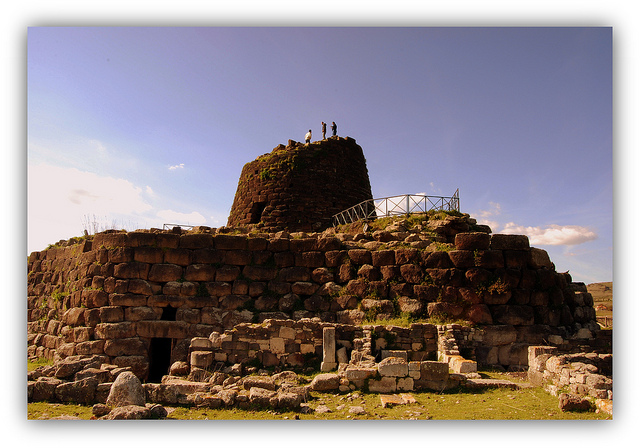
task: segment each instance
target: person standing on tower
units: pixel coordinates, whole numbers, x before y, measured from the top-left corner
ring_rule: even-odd
[[[337,126],[335,122],[332,122],[332,126],[331,127],[332,131],[332,135],[335,136],[337,135]]]
[[[307,134],[305,136],[305,142],[306,144],[310,143],[310,141],[312,137],[312,132],[310,129]]]
[[[323,140],[326,139],[326,123],[324,122],[322,122],[322,138]]]

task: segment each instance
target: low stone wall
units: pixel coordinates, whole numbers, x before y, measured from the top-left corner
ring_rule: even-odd
[[[613,359],[611,354],[584,353],[564,354],[558,354],[557,347],[543,346],[531,346],[528,352],[529,362],[528,377],[530,382],[535,385],[545,385],[550,392],[556,395],[566,390],[570,394],[591,397],[595,399],[612,399],[613,392],[612,383],[612,363]]]

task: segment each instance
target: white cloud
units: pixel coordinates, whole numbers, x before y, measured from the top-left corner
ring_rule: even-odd
[[[206,218],[198,212],[184,213],[177,212],[172,210],[162,210],[157,213],[157,216],[163,220],[163,224],[173,224],[196,225],[204,225],[206,222]]]
[[[488,226],[494,231],[500,226],[499,222],[495,220],[495,217],[500,216],[502,212],[501,209],[501,204],[493,202],[489,202],[490,210],[481,210],[476,213],[476,218],[478,223],[484,225]]]
[[[185,165],[183,164],[185,163],[179,163],[181,164],[169,166],[169,170],[183,169]]]
[[[64,168],[42,164],[29,166],[28,173],[28,251],[42,250],[49,244],[83,234],[87,216],[99,216],[108,221],[136,221],[153,207],[142,198],[143,189],[126,180],[102,176],[73,168]]]
[[[551,225],[547,227],[528,227],[517,225],[512,222],[506,224],[504,228],[499,232],[505,234],[517,234],[528,235],[531,245],[569,246],[573,246],[597,239],[598,235],[593,231],[585,227],[572,225],[565,226],[555,225]]]

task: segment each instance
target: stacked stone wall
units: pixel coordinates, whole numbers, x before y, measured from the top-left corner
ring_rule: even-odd
[[[528,378],[531,383],[538,386],[544,385],[548,391],[555,395],[562,393],[568,393],[572,395],[585,396],[597,399],[612,399],[613,391],[612,371],[613,367],[613,358],[611,354],[586,353],[558,354],[558,347],[548,346],[530,346],[528,353],[529,359]]]
[[[264,231],[277,231],[286,229],[290,231],[316,231],[326,229],[332,225],[332,216],[366,200],[373,199],[364,155],[361,147],[351,138],[332,137],[308,145],[289,140],[288,146],[280,145],[272,151],[247,164],[243,167],[227,225],[234,227],[251,225]]]
[[[581,338],[590,339],[597,328],[592,298],[581,284],[573,284],[569,275],[556,273],[545,251],[529,247],[527,237],[515,235],[491,235],[481,232],[459,233],[446,237],[455,244],[435,243],[414,248],[394,237],[394,232],[382,232],[378,241],[370,235],[354,236],[327,232],[321,234],[285,233],[234,235],[199,228],[194,232],[165,231],[105,232],[79,244],[32,253],[28,260],[28,343],[30,356],[46,357],[78,355],[107,355],[115,365],[134,365],[143,377],[148,366],[150,343],[155,337],[172,339],[172,360],[186,359],[190,339],[228,330],[242,323],[258,323],[270,319],[301,319],[318,317],[321,321],[358,326],[366,320],[406,315],[414,319],[453,319],[475,323],[475,328],[459,331],[452,327],[459,354],[476,359],[479,364],[526,365],[526,347],[532,344],[565,343],[578,333]],[[430,337],[420,336],[417,342],[400,330],[391,330],[396,336],[380,336],[376,349],[409,349],[416,360],[432,359],[437,348],[435,330],[424,327]],[[465,217],[453,221],[459,224]]]

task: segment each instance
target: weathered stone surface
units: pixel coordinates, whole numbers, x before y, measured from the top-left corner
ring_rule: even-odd
[[[546,268],[552,268],[553,266],[548,254],[545,250],[532,247],[530,250],[531,256],[530,262],[530,266],[535,269]]]
[[[389,357],[382,360],[378,365],[378,371],[381,376],[400,377],[404,377],[408,375],[408,364],[406,360],[401,358],[395,357]]]
[[[60,383],[55,390],[55,395],[58,400],[62,402],[71,402],[81,404],[89,404],[93,403],[98,382],[97,378],[87,378],[77,381]]]
[[[113,409],[106,415],[99,419],[106,420],[137,420],[146,419],[150,418],[151,413],[149,409],[144,406],[136,405],[124,405],[126,406],[117,407]]]
[[[345,373],[346,377],[350,381],[362,381],[368,378],[374,378],[377,372],[377,369],[372,367],[368,368],[362,367],[355,367],[351,366],[346,369]]]
[[[55,393],[56,387],[64,382],[60,379],[48,377],[39,377],[34,383],[32,389],[32,393],[29,401],[34,402],[47,401],[51,401],[55,397]]]
[[[444,362],[432,361],[424,361],[420,363],[420,379],[424,380],[435,381],[446,381],[449,376],[449,367],[448,363]]]
[[[253,376],[248,376],[243,379],[243,385],[244,389],[249,390],[254,387],[255,387],[272,391],[276,391],[276,386],[275,382],[273,378],[268,376],[255,376],[251,375]]]
[[[562,393],[559,396],[559,406],[560,410],[564,412],[571,411],[588,411],[592,408],[592,404],[587,398],[572,394]]]
[[[106,403],[109,406],[115,407],[131,405],[144,406],[145,404],[145,392],[139,379],[131,372],[122,372],[112,384]]]
[[[325,391],[338,390],[340,383],[340,377],[336,374],[327,373],[323,373],[315,376],[310,385],[310,388],[315,391],[319,391],[320,392]]]
[[[480,232],[472,232],[468,233],[458,233],[455,237],[454,243],[457,250],[468,250],[472,251],[477,250],[488,250],[490,246],[491,240],[491,236],[488,234]]]
[[[370,379],[368,383],[369,390],[370,392],[383,393],[387,394],[388,393],[396,392],[397,388],[396,381],[395,377],[388,376],[382,378],[379,380]]]
[[[249,399],[250,403],[254,404],[261,407],[270,407],[272,398],[276,398],[277,403],[277,394],[275,391],[261,388],[259,387],[252,387],[249,391]]]

